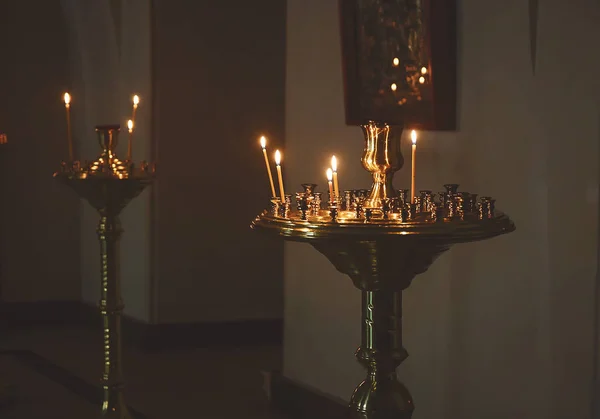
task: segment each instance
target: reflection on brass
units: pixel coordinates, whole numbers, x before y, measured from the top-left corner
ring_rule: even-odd
[[[101,292],[100,309],[103,320],[103,330],[104,366],[102,378],[103,392],[102,417],[110,419],[126,419],[130,417],[122,392],[124,383],[121,364],[121,319],[123,308],[120,285],[119,240],[123,231],[118,217],[122,209],[148,185],[152,182],[155,170],[151,170],[147,164],[138,169],[132,163],[120,161],[115,154],[118,138],[119,126],[97,126],[98,139],[103,152],[96,161],[82,166],[79,162],[61,163],[61,170],[54,174],[55,178],[69,186],[81,197],[87,200],[98,212],[100,216],[97,232],[100,245],[101,275]]]
[[[350,410],[354,419],[410,419],[415,405],[409,392],[397,379],[396,368],[408,355],[402,344],[401,321],[401,294],[418,274],[425,272],[437,257],[455,244],[483,240],[514,231],[515,227],[509,217],[494,209],[494,199],[485,196],[475,206],[471,200],[477,195],[458,192],[459,184],[446,184],[446,192],[438,194],[438,201],[429,190],[422,191],[423,205],[418,206],[406,202],[406,189],[396,192],[392,186],[392,174],[403,166],[398,140],[401,130],[392,126],[371,123],[363,127],[366,143],[363,155],[363,167],[373,174],[374,183],[370,191],[351,190],[345,200],[351,207],[339,212],[337,205],[320,206],[311,212],[291,211],[284,216],[274,208],[266,210],[252,221],[252,228],[284,239],[309,243],[332,263],[338,271],[348,275],[362,294],[362,332],[361,345],[356,354],[358,360],[368,371],[366,378],[356,389],[351,399]],[[310,199],[310,194],[305,191],[300,199]],[[462,198],[458,207],[456,197]]]

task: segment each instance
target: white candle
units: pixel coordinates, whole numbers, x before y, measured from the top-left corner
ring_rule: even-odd
[[[136,94],[132,97],[133,107],[131,120],[135,122],[136,111],[140,102],[140,99],[138,95]]]
[[[415,176],[416,170],[416,148],[417,134],[415,130],[412,130],[411,135],[412,144],[411,175],[411,203],[414,203],[415,199]]]
[[[326,172],[326,177],[327,175],[329,189],[330,197],[330,203],[331,201],[332,203],[335,198],[333,187],[333,183],[332,180],[333,176],[333,172],[331,168],[328,168]]]
[[[127,123],[129,135],[128,142],[128,144],[127,161],[131,161],[132,157],[132,136],[133,132],[134,124],[133,120],[129,119]]]
[[[337,170],[337,160],[334,154],[331,159],[331,168],[333,173],[333,177],[334,195],[336,197],[336,201],[340,196],[339,191],[338,177]]]
[[[266,166],[271,188],[271,197],[276,197],[276,195],[274,183],[267,154],[266,147],[266,137],[262,136],[260,138],[260,143],[263,153]]]
[[[67,125],[68,147],[68,151],[69,161],[73,161],[73,152],[72,135],[70,117],[70,107],[71,97],[69,93],[65,93],[63,98],[64,100],[66,111]]]
[[[277,151],[276,149],[275,155],[275,159],[278,176],[278,180],[279,184],[281,199],[282,204],[285,204],[285,199],[284,186],[282,177],[281,164],[280,166],[281,160],[281,154],[278,149]]]

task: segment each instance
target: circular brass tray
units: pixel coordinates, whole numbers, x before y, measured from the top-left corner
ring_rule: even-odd
[[[276,217],[265,211],[252,221],[251,228],[258,230],[262,230],[282,237],[287,240],[303,241],[340,240],[377,240],[394,237],[419,238],[431,240],[438,240],[446,244],[469,242],[487,239],[496,236],[514,231],[515,226],[508,216],[497,211],[494,218],[481,220],[477,219],[453,220],[445,219],[441,221],[421,220],[402,222],[392,219],[373,219],[368,222],[360,219],[347,219],[341,218],[334,222],[327,216],[312,217],[307,220],[301,220],[297,214],[293,214],[288,218]]]

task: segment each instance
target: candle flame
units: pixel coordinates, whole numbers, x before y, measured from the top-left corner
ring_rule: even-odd
[[[133,131],[134,124],[132,120],[130,119],[129,121],[128,119],[127,126],[130,133]]]
[[[421,70],[421,74],[427,74],[427,70],[428,71],[426,67],[422,67]]]
[[[392,83],[390,87],[392,91],[396,91],[397,90],[397,86],[396,83]]]
[[[69,93],[65,93],[64,96],[64,101],[65,105],[69,106],[71,99],[71,97]]]
[[[412,130],[411,132],[411,136],[412,144],[416,145],[417,138],[417,134],[415,130]]]
[[[328,168],[326,172],[327,179],[330,183],[332,181],[333,177],[333,172],[331,168]]]
[[[337,160],[335,154],[331,159],[331,168],[333,172],[337,172]]]
[[[137,107],[138,103],[139,105],[140,100],[139,96],[137,95],[138,94],[134,95],[132,99],[133,103],[133,105]]]
[[[266,148],[266,138],[265,136],[261,136],[260,139],[260,144],[263,150],[264,149]]]
[[[276,150],[275,155],[275,161],[277,166],[279,166],[281,162],[281,154],[279,150]]]
[[[419,79],[419,83],[422,84],[426,83],[425,82],[425,78],[421,76]]]
[[[400,62],[399,58],[395,57],[393,60],[393,64],[394,66],[398,66]]]

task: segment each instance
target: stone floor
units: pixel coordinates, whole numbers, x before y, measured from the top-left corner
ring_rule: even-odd
[[[249,346],[243,347],[201,348],[147,353],[131,347],[124,347],[124,371],[126,382],[125,396],[135,419],[172,419],[180,417],[198,417],[214,419],[284,419],[270,408],[265,393],[261,371],[280,370],[281,348],[277,346]],[[100,333],[80,327],[52,327],[54,328],[22,331],[4,337],[0,355],[0,380],[15,386],[18,398],[14,406],[0,409],[0,416],[4,419],[88,418],[99,417],[101,397],[99,379],[102,363],[102,345]]]

